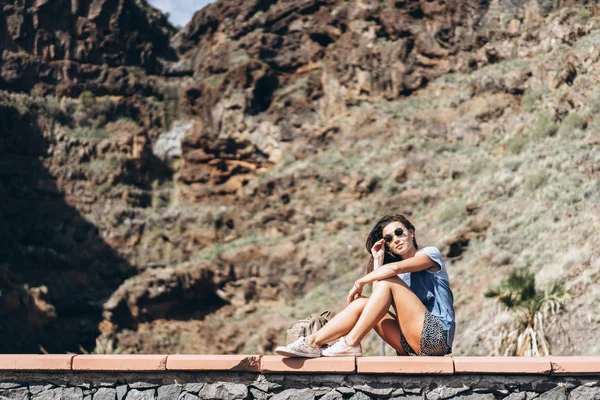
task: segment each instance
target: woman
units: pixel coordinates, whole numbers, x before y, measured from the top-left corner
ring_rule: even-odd
[[[306,338],[302,337],[290,344],[276,349],[277,354],[293,357],[345,356],[362,356],[361,340],[373,327],[379,335],[401,355],[435,355],[440,356],[451,353],[455,329],[453,299],[447,271],[439,250],[433,246],[418,250],[414,227],[403,215],[389,215],[382,218],[375,226],[367,238],[366,247],[371,255],[367,264],[366,275],[354,282],[347,299],[348,305],[322,328]],[[363,286],[374,283],[371,297],[362,296]],[[338,338],[334,344],[325,348],[321,347]],[[390,305],[394,307],[396,314],[388,313]]]

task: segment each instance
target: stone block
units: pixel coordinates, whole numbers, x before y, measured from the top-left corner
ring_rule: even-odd
[[[569,356],[567,357],[551,356],[550,359],[553,375],[600,375],[600,356]]]
[[[600,399],[600,387],[593,387],[581,386],[574,389],[569,393],[569,400],[581,400],[596,399]]]
[[[79,371],[85,370],[90,371],[148,371],[165,370],[167,355],[76,355],[73,359],[72,370]]]
[[[539,396],[539,394],[535,392],[513,392],[515,393],[511,393],[506,397],[502,400],[530,400],[534,398]]]
[[[230,383],[216,383],[212,384],[205,384],[199,392],[198,394],[199,398],[207,400],[217,399],[224,400],[230,400],[243,399],[248,396],[248,388],[244,384]]]
[[[101,387],[95,392],[93,396],[94,400],[116,400],[117,392],[116,394],[116,389],[112,388]]]
[[[341,400],[343,399],[343,395],[339,392],[336,390],[332,390],[326,394],[319,399],[320,400]]]
[[[356,392],[351,398],[350,396],[350,400],[371,400],[371,397],[362,392]]]
[[[34,384],[29,386],[29,390],[33,396],[34,395],[37,394],[43,391],[49,390],[55,388],[55,385],[51,384],[40,385]]]
[[[26,386],[26,384],[18,383],[6,382],[2,382],[4,383],[0,383],[0,389],[9,389],[21,387]]]
[[[314,386],[311,388],[315,397],[320,397],[328,393],[333,389],[332,387],[322,386]],[[316,384],[319,384],[321,382],[316,382]]]
[[[566,389],[562,386],[557,386],[555,388],[543,393],[538,397],[535,399],[544,400],[567,400],[567,394]]]
[[[154,382],[141,381],[137,381],[129,384],[130,389],[144,389],[157,388],[162,385],[160,384],[162,383]]]
[[[261,359],[261,372],[266,373],[280,372],[309,373],[313,372],[324,373],[328,373],[332,372],[339,373],[355,373],[355,357],[324,357],[308,359],[306,358],[290,358],[278,356],[263,356]]]
[[[36,394],[31,397],[32,400],[82,400],[84,396],[81,388],[67,387],[58,387],[42,391]]]
[[[356,392],[357,391],[353,388],[345,387],[338,387],[340,388],[336,388],[336,390],[345,396],[349,396],[355,394]]]
[[[261,374],[256,377],[255,381],[251,383],[251,385],[265,392],[271,392],[276,391],[283,388],[285,381],[285,375],[265,375]]]
[[[8,354],[0,355],[0,370],[26,370],[30,371],[37,370],[42,371],[42,370],[65,371],[71,369],[72,361],[74,355],[67,354],[65,355],[45,355],[22,354],[16,355]]]
[[[453,374],[454,370],[454,365],[451,357],[397,357],[376,356],[372,357],[357,357],[357,373],[395,374]]]
[[[29,400],[29,390],[25,387],[20,387],[22,388],[0,389],[0,399],[5,400],[3,399],[10,400]]]
[[[187,383],[183,385],[183,389],[184,391],[196,394],[203,388],[205,384],[203,383]]]
[[[311,389],[305,388],[307,389],[288,389],[276,394],[272,398],[272,400],[315,400],[315,395]]]
[[[441,386],[434,389],[426,393],[427,399],[430,400],[442,400],[452,398],[459,394],[464,393],[470,391],[470,387],[464,385],[459,388],[455,387]]]
[[[370,396],[377,397],[385,396],[386,397],[391,395],[394,390],[394,388],[388,385],[381,385],[376,382],[372,382],[374,383],[359,385],[355,385],[354,388],[356,390],[364,393]]]
[[[154,400],[155,390],[153,389],[145,390],[131,389],[127,394],[125,398],[125,400]]]
[[[512,374],[516,375],[531,374],[535,374],[548,375],[552,371],[549,357],[453,357],[455,374]]]
[[[127,385],[120,385],[116,387],[117,396],[117,400],[123,400],[125,397],[129,388],[128,387]]]
[[[159,387],[157,391],[158,393],[158,400],[163,400],[178,399],[182,391],[182,385],[176,384],[169,384],[171,385],[166,385]]]
[[[258,400],[267,400],[271,395],[265,392],[254,387],[250,387],[249,390],[249,391],[251,394],[253,399]]]
[[[260,356],[256,355],[171,355],[167,357],[166,370],[193,370],[202,371],[206,370],[215,371],[240,371],[259,372],[260,366]]]

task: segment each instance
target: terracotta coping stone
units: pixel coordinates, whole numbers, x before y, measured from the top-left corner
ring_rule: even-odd
[[[600,375],[600,356],[549,356],[552,368],[552,375],[582,375],[589,374]]]
[[[471,373],[478,374],[538,374],[549,375],[552,370],[549,357],[485,357],[466,356],[462,357],[453,357],[454,362],[455,374],[467,374]]]
[[[62,354],[41,355],[27,354],[4,354],[0,356],[0,370],[6,371],[9,370],[56,370],[58,371],[71,370],[72,364],[72,360],[75,355],[71,354],[62,355]]]
[[[260,372],[260,362],[261,356],[257,355],[170,355],[167,357],[166,370],[190,370],[205,371],[209,370],[216,371],[239,371]]]
[[[454,373],[454,364],[451,357],[417,357],[395,356],[371,356],[367,357],[357,357],[357,373],[388,374],[443,374],[450,375]]]
[[[73,360],[72,367],[73,370],[103,371],[160,371],[166,369],[166,365],[167,355],[76,355]]]
[[[66,354],[38,355],[28,354],[0,354],[0,371],[38,370],[51,371],[147,371],[181,370],[216,371],[245,371],[259,373],[333,373],[398,374],[499,374],[522,375],[526,374],[555,375],[600,375],[600,356],[530,357],[366,357],[324,357],[312,359],[300,358],[287,358],[278,356],[242,355],[78,355]]]
[[[260,372],[265,373],[279,373],[283,372],[304,373],[354,373],[356,366],[355,357],[330,357],[308,358],[290,358],[279,356],[263,356],[261,359],[261,367]]]

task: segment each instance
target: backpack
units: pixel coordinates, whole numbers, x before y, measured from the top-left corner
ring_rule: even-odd
[[[286,345],[288,345],[296,340],[301,336],[306,337],[311,334],[315,332],[325,325],[329,321],[331,312],[329,311],[325,311],[320,314],[313,314],[308,317],[304,319],[298,320],[291,328],[287,330],[286,339]]]

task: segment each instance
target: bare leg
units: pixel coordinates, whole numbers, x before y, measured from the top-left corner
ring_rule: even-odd
[[[384,280],[374,283],[373,293],[369,299],[356,323],[346,336],[346,343],[349,345],[355,345],[359,343],[370,330],[374,328],[376,324],[382,320],[392,303],[397,314],[397,321],[408,343],[414,351],[418,353],[420,349],[420,338],[423,328],[425,309],[424,305],[406,284],[399,277],[392,277]]]
[[[354,326],[358,320],[369,298],[361,296],[349,304],[325,325],[316,332],[308,336],[306,340],[308,344],[321,346],[347,334]]]
[[[395,350],[401,355],[408,355],[404,350],[401,344],[400,337],[401,331],[397,319],[391,315],[386,313],[386,315],[376,324],[374,328],[378,335]]]

